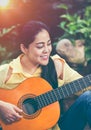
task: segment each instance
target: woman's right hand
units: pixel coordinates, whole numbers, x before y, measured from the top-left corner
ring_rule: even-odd
[[[21,116],[22,113],[22,110],[16,106],[10,103],[4,102],[5,101],[0,101],[0,117],[2,121],[6,124],[10,124],[15,122],[21,119],[22,118],[22,114]]]

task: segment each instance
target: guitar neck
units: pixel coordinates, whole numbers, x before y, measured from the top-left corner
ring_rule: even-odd
[[[35,96],[35,101],[36,99],[39,105],[39,109],[44,107],[45,106],[46,106],[50,104],[65,98],[79,91],[84,89],[85,88],[89,87],[91,84],[91,74],[89,75],[88,75],[84,77],[74,81],[70,83],[57,88],[47,92],[48,93],[45,93],[36,97]]]

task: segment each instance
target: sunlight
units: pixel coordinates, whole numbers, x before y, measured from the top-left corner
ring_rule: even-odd
[[[0,0],[0,7],[5,8],[7,5],[8,7],[9,1],[9,0]]]

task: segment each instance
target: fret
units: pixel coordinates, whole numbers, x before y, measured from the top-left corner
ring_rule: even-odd
[[[64,90],[64,85],[60,88],[61,94],[62,92],[62,97],[65,98],[65,94],[63,88]]]
[[[66,86],[62,86],[62,89],[61,87],[63,94],[64,92],[64,97],[66,97],[67,93],[65,87]]]
[[[50,96],[52,97],[51,100],[52,98],[51,102],[59,101],[58,100],[58,96],[56,92],[56,89],[54,89],[50,92]]]
[[[77,90],[77,89],[72,82],[70,83],[69,84],[69,85],[73,92],[72,94],[78,91]]]
[[[50,96],[50,91],[46,93],[47,98],[48,100],[48,104],[51,104],[52,102]]]
[[[58,97],[58,100],[62,99],[62,95],[60,91],[60,88],[56,89],[55,90]]]
[[[82,90],[82,87],[81,89],[78,81],[74,81],[75,88],[78,90],[75,92]]]
[[[66,85],[64,86],[66,94],[68,97],[69,95],[69,90],[68,90]]]
[[[83,80],[79,79],[75,81],[74,82],[76,90],[77,89],[76,93],[77,92],[83,89],[83,88],[80,82]]]
[[[49,101],[51,101],[49,96],[48,93],[47,91],[47,93],[40,95],[35,98],[37,100],[38,104],[40,104],[38,108],[39,108],[39,109],[44,107],[45,106],[50,105],[48,104],[53,103]]]
[[[88,81],[84,81],[86,80],[86,77],[83,79],[82,80],[84,84],[85,88],[87,88],[88,84],[87,86]]]
[[[44,106],[48,105],[46,104],[49,103],[47,98],[45,98],[47,97],[43,95],[42,94],[41,99],[43,103],[43,107]]]
[[[56,92],[56,90],[55,88],[52,92],[54,99],[56,102],[58,100],[58,96]],[[58,88],[57,89],[59,92]]]
[[[42,95],[38,96],[41,106],[41,109],[44,105],[44,102],[42,100]]]
[[[46,105],[43,106],[45,106],[49,104],[49,97],[47,92],[46,94],[41,95],[45,98],[46,102]]]
[[[55,88],[54,91],[53,91],[56,98],[55,98],[57,102],[58,98],[58,97],[55,90],[56,90]]]
[[[55,91],[52,91],[50,92],[51,102],[55,102],[56,100],[54,97],[53,92]],[[56,94],[56,96],[57,96],[57,95]]]
[[[84,85],[82,81],[82,79],[80,79],[77,81],[79,85],[79,90],[80,90],[84,89]],[[83,85],[82,86],[82,84],[83,84]]]
[[[45,107],[48,103],[49,105],[49,99],[47,94],[46,93],[42,95],[45,99],[46,103]]]
[[[59,87],[58,91],[60,92],[57,92],[61,94],[59,95],[63,98],[64,98],[64,94],[62,90],[62,85],[61,87]]]
[[[67,87],[69,90],[70,91],[69,96],[71,92],[72,95],[74,92],[72,88],[73,87],[69,85],[71,84],[67,84],[68,87]]]
[[[81,90],[87,87],[87,86],[84,81],[84,78],[82,78],[78,80],[79,84],[80,84]]]
[[[74,87],[74,92],[77,92],[79,90],[77,86],[76,86],[74,81],[72,82],[70,83],[72,83],[72,87]]]
[[[38,109],[39,109],[50,104],[54,102],[59,101],[59,100],[69,96],[79,91],[84,89],[85,88],[89,87],[91,84],[91,74],[89,75],[84,77],[76,80],[72,82],[67,84],[60,87],[47,92],[34,98],[34,100],[38,102]]]
[[[38,103],[38,109],[42,108],[43,104],[42,104],[40,96],[35,97],[34,98]]]

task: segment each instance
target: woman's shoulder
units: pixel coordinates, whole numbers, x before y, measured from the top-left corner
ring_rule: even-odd
[[[63,67],[64,67],[65,60],[58,55],[56,54],[57,55],[53,55],[51,58],[53,59],[57,73],[57,74],[59,78],[61,74],[62,76],[63,71]]]
[[[58,55],[56,55],[58,54],[54,55],[50,58],[52,58],[54,62],[57,67],[59,66],[60,67],[64,66],[65,62],[65,60]]]
[[[54,60],[61,60],[59,61],[64,62],[66,61],[57,54],[54,55],[50,57]]]
[[[4,64],[0,65],[0,72],[7,71],[9,67],[9,64]]]

